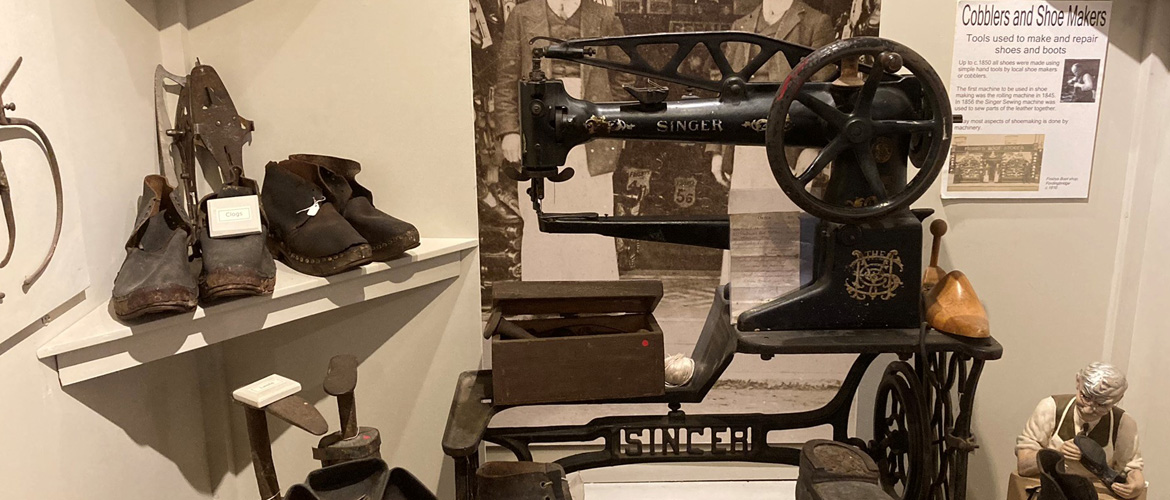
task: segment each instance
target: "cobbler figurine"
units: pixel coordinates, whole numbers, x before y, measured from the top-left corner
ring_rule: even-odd
[[[1079,462],[1117,495],[1127,499],[1139,498],[1147,487],[1143,472],[1143,464],[1135,420],[1116,405],[1123,397],[1128,387],[1125,375],[1112,365],[1096,361],[1076,373],[1076,394],[1050,396],[1040,401],[1017,440],[1018,475],[1035,477],[1041,474],[1037,458],[1038,452],[1043,449],[1056,450],[1062,454],[1066,462]]]

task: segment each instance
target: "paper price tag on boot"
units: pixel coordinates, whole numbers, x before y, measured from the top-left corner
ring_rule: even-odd
[[[258,197],[254,195],[248,196],[238,196],[227,198],[212,199],[207,201],[208,225],[209,235],[214,238],[220,238],[261,233],[262,229],[259,207]]]

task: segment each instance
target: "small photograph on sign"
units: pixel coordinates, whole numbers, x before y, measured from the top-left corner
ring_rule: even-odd
[[[1061,103],[1091,103],[1096,102],[1096,93],[1098,86],[1101,59],[1065,59],[1064,64],[1064,77],[1061,96]]]
[[[948,173],[949,189],[953,191],[1039,191],[1045,138],[1044,134],[973,134],[969,135],[956,135],[953,141]]]

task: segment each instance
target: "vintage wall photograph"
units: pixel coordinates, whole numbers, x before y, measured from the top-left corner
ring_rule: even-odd
[[[1043,157],[1045,136],[1041,134],[1018,134],[1010,135],[988,134],[956,135],[953,141],[949,172],[950,189],[954,191],[1036,191],[1040,190],[1041,168]]]
[[[1064,80],[1062,86],[1061,103],[1091,103],[1096,102],[1096,94],[1099,84],[1101,59],[1065,59],[1064,64]]]
[[[748,31],[815,48],[842,37],[878,35],[881,0],[470,0],[472,61],[476,131],[483,306],[489,305],[491,284],[499,281],[655,279],[664,282],[665,295],[656,313],[666,336],[667,354],[692,353],[717,286],[728,278],[722,250],[620,239],[596,235],[540,233],[525,184],[508,177],[507,170],[518,168],[520,149],[517,84],[531,69],[529,39],[542,36],[562,39],[656,33],[726,30]],[[759,182],[779,194],[762,147],[737,147],[692,143],[636,141],[595,141],[572,150],[566,164],[577,172],[568,182],[548,184],[543,206],[546,212],[593,212],[601,214],[662,216],[726,214],[736,189],[752,190]],[[849,363],[825,363],[825,357],[789,357],[782,362],[765,362],[740,356],[701,406],[744,411],[778,411],[810,409],[829,400]],[[585,65],[545,61],[545,73],[564,82],[571,96],[597,102],[632,100],[622,85],[646,86],[648,80]],[[719,75],[709,53],[691,54],[684,70],[697,75]],[[782,57],[775,57],[754,78],[781,82],[791,69]],[[668,84],[670,100],[701,92]],[[541,421],[574,415],[574,411],[540,410]],[[738,58],[729,46],[729,59]]]

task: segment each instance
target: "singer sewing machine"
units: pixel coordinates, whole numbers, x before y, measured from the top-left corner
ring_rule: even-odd
[[[456,460],[456,497],[472,500],[482,440],[500,445],[521,460],[532,460],[532,443],[601,443],[593,449],[556,460],[568,471],[640,463],[732,461],[797,465],[800,449],[769,440],[775,431],[830,426],[833,439],[863,447],[879,464],[883,486],[901,499],[965,498],[967,457],[976,447],[971,430],[971,409],[984,362],[1002,357],[1002,347],[993,339],[964,339],[932,331],[921,319],[922,220],[932,212],[909,208],[937,178],[949,153],[953,117],[944,85],[932,67],[917,53],[894,41],[870,37],[842,40],[815,50],[747,32],[664,34],[559,41],[534,49],[531,74],[520,85],[522,167],[505,172],[528,187],[542,232],[583,233],[728,249],[731,223],[726,215],[666,218],[546,213],[542,206],[547,182],[569,182],[575,172],[564,166],[570,149],[595,139],[662,140],[765,146],[773,177],[793,203],[819,220],[813,245],[814,279],[807,285],[743,313],[731,324],[729,286],[719,287],[695,350],[693,376],[687,384],[667,386],[662,396],[569,401],[588,404],[665,403],[670,409],[665,415],[599,417],[586,424],[531,427],[488,427],[494,415],[513,406],[493,399],[493,370],[463,372],[457,385],[443,441],[444,451]],[[832,400],[814,410],[769,414],[687,414],[681,405],[702,402],[736,355],[853,354],[857,356]],[[573,61],[697,89],[714,96],[669,100],[665,87],[626,87],[634,101],[599,104],[569,97],[563,84],[541,71],[541,59]],[[872,440],[850,437],[851,407],[864,374],[879,354],[896,353],[900,359],[886,366],[874,398]],[[699,45],[709,52],[722,77],[706,79],[683,72],[682,65]],[[753,82],[752,77],[774,56],[785,58],[792,69],[783,83]],[[731,43],[753,46],[746,64],[734,69],[725,50]],[[811,165],[793,168],[791,148],[819,148]],[[664,63],[652,64],[643,47],[674,47]],[[815,179],[827,177],[822,189],[809,188]]]
[[[566,182],[574,176],[573,168],[562,168],[570,149],[594,139],[661,140],[765,146],[773,176],[792,202],[820,220],[813,245],[815,279],[806,286],[739,315],[737,326],[742,331],[859,328],[918,328],[923,218],[931,212],[910,210],[910,205],[930,187],[942,168],[950,146],[953,118],[946,90],[933,68],[918,53],[894,41],[870,37],[840,40],[817,51],[745,32],[647,35],[565,41],[534,49],[532,73],[520,85],[521,128],[523,140],[522,169],[508,172],[514,179],[531,182],[528,193],[539,216],[540,230],[552,233],[585,233],[729,249],[730,220],[725,216],[657,218],[545,213],[542,208],[546,182]],[[718,93],[717,97],[667,101],[666,87],[626,88],[634,102],[594,103],[569,97],[561,81],[546,78],[539,65],[542,58],[574,61]],[[686,57],[699,45],[706,46],[723,78],[707,80],[679,72]],[[794,68],[784,83],[752,82],[752,75],[777,53]],[[743,68],[733,70],[722,48],[729,43],[751,44],[759,49]],[[644,58],[639,47],[673,45],[676,50],[665,66],[656,67]],[[820,148],[812,164],[797,171],[786,151],[792,148]],[[811,181],[827,172],[828,180],[822,193],[809,189]],[[618,49],[629,61],[599,57]],[[831,81],[814,81],[814,77],[831,73]]]

